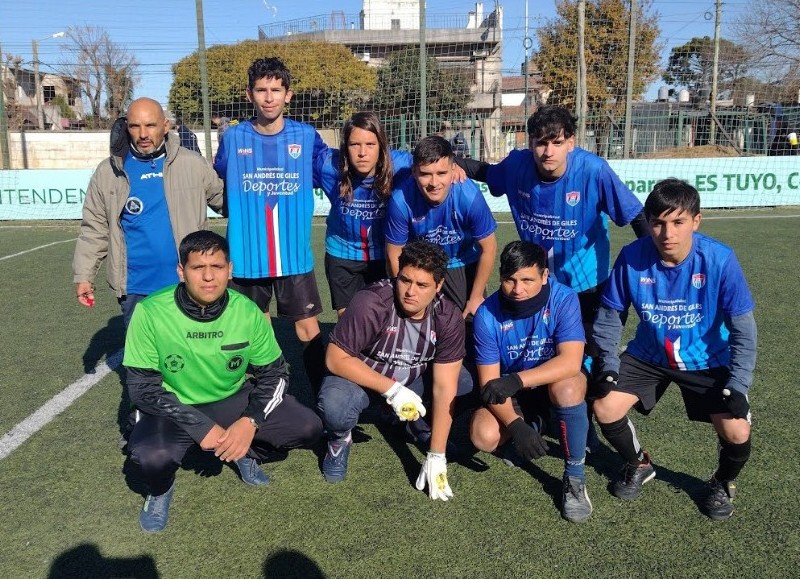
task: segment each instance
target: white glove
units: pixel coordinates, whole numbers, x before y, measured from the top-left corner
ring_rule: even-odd
[[[414,392],[399,382],[395,382],[391,388],[382,394],[387,401],[391,406],[401,421],[414,421],[426,415],[426,410],[420,397]]]
[[[416,482],[416,489],[423,491],[427,483],[429,496],[433,500],[439,499],[446,501],[454,495],[447,481],[447,466],[445,454],[432,452],[428,452],[426,460],[423,465]]]

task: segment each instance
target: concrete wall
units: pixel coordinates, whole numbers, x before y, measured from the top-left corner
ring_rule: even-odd
[[[9,132],[9,143],[11,166],[3,169],[93,169],[109,155],[109,133],[105,131],[32,131],[17,132]],[[338,131],[326,130],[319,133],[328,146],[338,147]],[[213,156],[216,152],[218,142],[215,129],[211,134]],[[197,134],[201,149],[204,149],[204,136],[201,133]],[[177,138],[177,134],[170,138]]]

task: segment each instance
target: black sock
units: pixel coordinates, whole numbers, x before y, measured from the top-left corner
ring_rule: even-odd
[[[746,442],[740,444],[736,444],[725,441],[720,438],[719,465],[714,477],[720,481],[734,481],[745,465],[749,458],[751,451],[751,441],[750,437]]]
[[[626,416],[615,422],[606,424],[598,422],[602,434],[626,462],[637,465],[645,462],[644,454],[641,448],[633,425]]]
[[[325,363],[325,345],[320,333],[308,342],[304,342],[303,353],[303,361],[306,372],[315,400],[320,389],[322,381],[325,375],[326,368]]]

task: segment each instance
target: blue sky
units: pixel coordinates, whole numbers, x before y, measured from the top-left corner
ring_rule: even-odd
[[[191,0],[146,0],[110,2],[106,0],[0,0],[0,44],[3,52],[18,55],[28,64],[32,61],[31,40],[38,40],[43,71],[63,60],[63,41],[50,36],[71,26],[91,25],[104,27],[115,42],[131,51],[140,62],[140,80],[135,96],[151,96],[166,104],[171,78],[170,65],[195,50],[197,43],[195,2]],[[257,38],[257,25],[342,11],[347,15],[359,13],[362,0],[204,0],[205,37],[207,46]],[[666,58],[670,48],[684,43],[694,36],[714,35],[715,0],[654,0],[652,9],[659,13]],[[506,74],[518,74],[524,57],[525,0],[509,0],[500,3],[504,9],[504,39],[503,66]],[[427,0],[428,14],[465,14],[476,5],[468,0]],[[528,0],[529,29],[535,28],[555,14],[555,0]],[[722,37],[731,36],[733,19],[748,6],[744,0],[723,2]],[[494,2],[486,1],[483,12],[488,13],[494,8]],[[657,82],[647,94],[652,97],[657,89]]]

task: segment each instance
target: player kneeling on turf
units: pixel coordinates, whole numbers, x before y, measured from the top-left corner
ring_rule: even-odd
[[[124,360],[130,397],[141,413],[129,440],[130,458],[139,467],[149,492],[139,518],[142,529],[148,532],[162,531],[167,523],[176,472],[189,448],[196,444],[227,462],[234,462],[244,483],[256,486],[269,484],[270,479],[256,464],[272,450],[309,447],[320,438],[322,424],[314,412],[286,393],[289,371],[270,324],[253,301],[227,287],[232,268],[226,239],[208,230],[190,234],[180,243],[178,273],[181,283],[156,292],[137,305],[127,333]],[[253,378],[244,376],[247,369]]]
[[[593,405],[602,433],[626,462],[621,479],[613,484],[613,494],[628,501],[639,496],[643,484],[656,476],[648,454],[641,449],[627,411],[635,405],[647,415],[671,381],[679,386],[689,420],[711,422],[719,438],[719,464],[708,484],[704,506],[707,516],[718,521],[732,516],[735,480],[750,456],[750,410],[748,394],[756,359],[756,327],[753,315],[754,302],[732,248],[697,232],[701,221],[699,193],[690,184],[673,178],[657,183],[645,202],[645,212],[653,233],[624,247],[615,264],[594,325],[594,336],[600,350],[599,365],[593,387],[599,397]],[[621,315],[632,304],[641,321],[623,356],[617,356],[622,329]]]
[[[541,246],[527,241],[515,241],[505,246],[500,259],[501,289],[493,294],[479,307],[474,320],[474,331],[477,371],[482,390],[481,397],[486,406],[474,412],[470,428],[471,440],[480,451],[493,452],[508,441],[519,458],[530,460],[546,455],[547,446],[537,429],[529,424],[547,412],[547,397],[555,408],[565,460],[562,514],[570,522],[583,522],[591,516],[592,508],[585,486],[584,461],[589,422],[585,402],[586,380],[581,371],[585,339],[578,297],[575,291],[549,277],[546,252]],[[547,396],[539,396],[545,389]]]
[[[352,441],[351,431],[357,424],[360,413],[371,404],[368,392],[381,395],[400,420],[408,422],[408,429],[420,442],[429,441],[429,451],[415,485],[420,491],[427,487],[431,499],[447,500],[453,495],[448,483],[445,451],[453,417],[453,408],[456,397],[467,395],[474,389],[472,379],[462,367],[464,354],[464,320],[458,307],[441,295],[448,259],[442,248],[423,240],[415,240],[403,247],[399,259],[399,272],[395,281],[384,280],[358,291],[331,334],[326,356],[327,367],[332,374],[324,378],[319,396],[318,407],[326,430],[331,436],[321,468],[326,480],[332,483],[345,480]],[[429,413],[423,401],[433,400]],[[424,420],[426,416],[433,421],[431,426]]]

